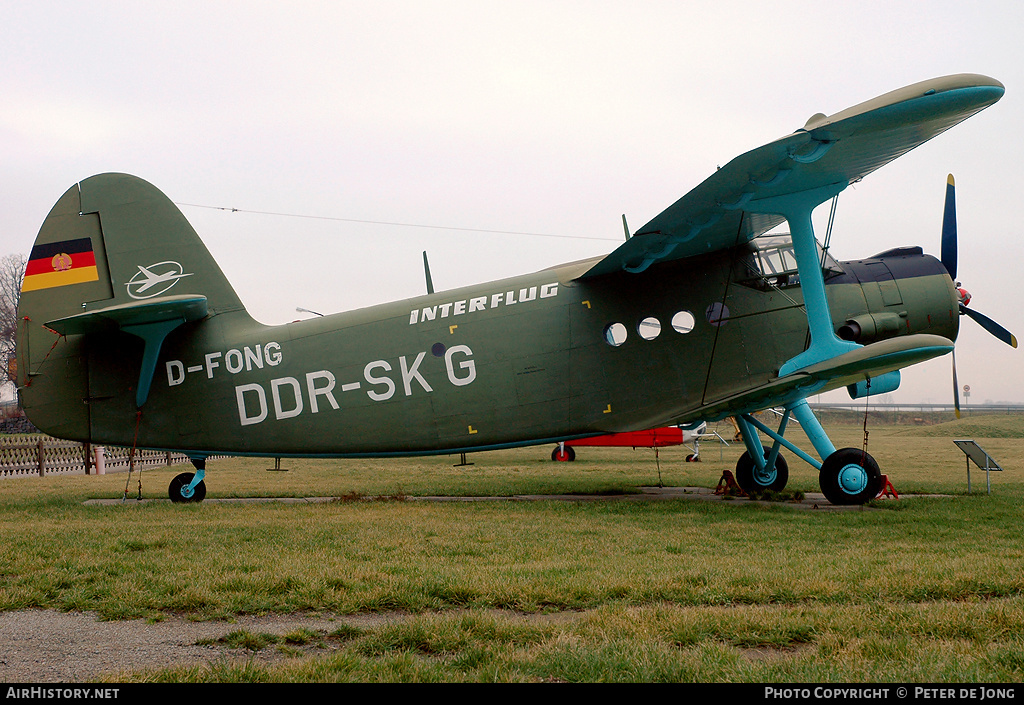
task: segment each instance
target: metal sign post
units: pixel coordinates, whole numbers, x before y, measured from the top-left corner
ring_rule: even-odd
[[[991,494],[991,489],[990,472],[1003,470],[996,461],[973,440],[966,439],[952,441],[967,455],[967,465],[968,493],[971,493],[970,466],[972,461],[980,468],[986,471],[986,477],[988,494]]]

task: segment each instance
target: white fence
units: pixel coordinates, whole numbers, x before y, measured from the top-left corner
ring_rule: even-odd
[[[92,474],[103,474],[113,472],[127,472],[131,461],[136,469],[173,465],[188,462],[188,458],[184,454],[143,450],[136,450],[132,459],[131,448],[99,446],[55,439],[40,435],[32,436],[20,435],[0,437],[0,479],[11,477],[41,477],[57,475]]]

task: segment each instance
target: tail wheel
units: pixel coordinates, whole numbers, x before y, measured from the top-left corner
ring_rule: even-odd
[[[736,481],[744,492],[772,491],[781,492],[788,482],[788,463],[782,455],[777,455],[774,468],[766,468],[763,472],[759,470],[748,452],[744,452],[737,461],[736,470]],[[769,456],[769,451],[765,451],[765,458]]]
[[[575,453],[572,447],[568,446],[557,446],[552,452],[551,457],[553,461],[570,462],[575,460]]]
[[[172,502],[179,503],[195,503],[202,502],[206,494],[205,481],[200,481],[190,492],[187,487],[192,481],[194,477],[194,473],[181,473],[172,480],[169,486],[169,496]]]
[[[827,500],[834,505],[858,505],[866,503],[877,496],[881,489],[881,473],[875,460],[863,450],[854,448],[844,448],[834,452],[826,458],[822,465],[819,476],[820,487]]]

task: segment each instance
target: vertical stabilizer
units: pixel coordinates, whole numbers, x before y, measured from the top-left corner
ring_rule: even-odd
[[[110,362],[118,369],[131,370],[137,406],[144,405],[157,355],[165,337],[179,326],[232,311],[244,311],[243,305],[203,243],[177,207],[159,190],[139,178],[123,174],[102,174],[87,179],[67,190],[45,219],[29,256],[18,311],[17,360],[19,396],[30,419],[44,431],[60,437],[89,440],[89,405],[106,382],[95,374],[97,368],[90,355],[100,337],[116,341],[117,359]]]
[[[109,274],[113,300],[106,305],[148,300],[164,295],[201,294],[207,297],[211,316],[244,307],[205,246],[179,209],[159,190],[139,178],[123,174],[102,174],[80,182],[82,217],[94,214],[98,217]]]

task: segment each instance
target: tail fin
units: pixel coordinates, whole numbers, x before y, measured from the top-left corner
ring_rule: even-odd
[[[165,195],[144,180],[124,174],[101,174],[73,186],[56,203],[40,229],[26,269],[18,311],[17,354],[18,384],[22,403],[33,423],[55,436],[88,439],[88,399],[95,394],[90,390],[87,348],[82,340],[88,333],[124,331],[144,340],[140,366],[137,406],[144,404],[163,337],[180,324],[219,314],[245,309],[209,252],[180,211]]]
[[[201,293],[207,297],[211,314],[240,309],[242,304],[201,240],[176,206],[154,186],[136,177],[123,174],[104,174],[91,177],[70,188],[52,209],[37,238],[23,289],[33,299],[40,295],[46,298],[47,312],[62,315],[78,314],[89,305],[102,302],[103,307],[151,299],[167,293]],[[81,267],[75,254],[83,254]],[[69,256],[66,262],[57,258],[63,254]]]

